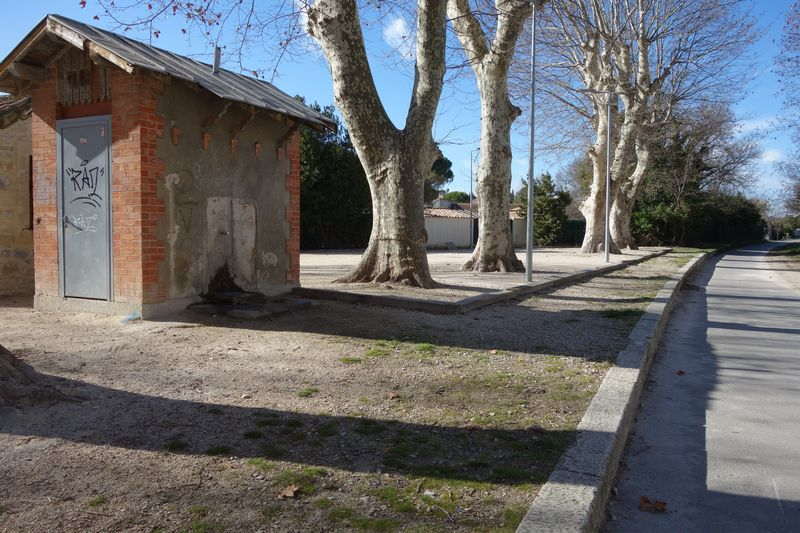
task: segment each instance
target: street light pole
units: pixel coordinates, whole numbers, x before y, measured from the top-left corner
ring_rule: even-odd
[[[470,216],[469,226],[470,228],[470,246],[474,246],[474,227],[473,204],[473,183],[474,177],[473,166],[474,154],[476,150],[472,150],[470,153],[470,190],[469,194]]]
[[[610,217],[610,205],[611,157],[612,127],[611,121],[612,113],[611,100],[613,91],[609,90],[607,94],[607,143],[605,193],[605,217],[604,240],[604,258],[606,263],[610,263],[609,253],[610,231],[609,223]]]
[[[534,198],[535,134],[535,71],[536,49],[536,11],[542,7],[545,0],[532,0],[531,30],[530,73],[530,119],[528,176],[527,207],[526,215],[527,219],[526,252],[526,282],[532,282],[533,260],[534,228]]]

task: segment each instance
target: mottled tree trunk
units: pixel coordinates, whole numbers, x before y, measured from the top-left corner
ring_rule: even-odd
[[[532,10],[529,0],[495,0],[496,31],[490,45],[482,27],[472,11],[468,0],[448,0],[448,12],[453,26],[476,76],[481,102],[480,164],[478,169],[479,223],[478,241],[471,257],[463,266],[464,270],[514,272],[524,272],[524,265],[515,255],[509,219],[512,153],[510,135],[512,123],[522,112],[510,102],[508,87],[508,72],[519,35]]]
[[[478,181],[477,189],[480,200],[478,241],[470,259],[463,265],[463,269],[484,272],[524,272],[525,266],[515,255],[509,220],[512,153],[510,139],[510,132],[513,121],[519,116],[520,110],[511,104],[507,92],[506,77],[486,77],[479,83],[481,87],[481,154],[477,177]]]
[[[624,193],[619,192],[615,195],[610,214],[610,231],[612,238],[617,246],[621,249],[626,248],[633,250],[638,248],[632,235],[631,230],[631,221],[633,205]]]
[[[396,147],[386,163],[375,169],[366,169],[371,192],[373,212],[373,224],[369,242],[357,268],[337,282],[363,282],[367,281],[382,282],[392,281],[427,288],[435,285],[430,274],[427,259],[423,205],[423,189],[424,169],[431,167],[430,157],[420,157],[420,151],[429,151],[410,146]]]
[[[592,181],[589,194],[580,206],[580,210],[586,221],[586,228],[581,249],[582,253],[593,253],[604,251],[605,235],[605,207],[607,144],[606,130],[608,122],[606,114],[599,114],[597,118],[596,133],[596,141],[589,153],[592,164]],[[619,253],[619,249],[612,236],[609,243],[609,253]],[[611,181],[611,199],[614,195],[615,182]]]
[[[624,186],[617,188],[614,195],[610,218],[610,230],[612,238],[619,248],[639,249],[631,232],[631,221],[635,202],[640,185],[643,180],[645,172],[649,164],[650,152],[648,144],[642,137],[642,128],[638,128],[635,143],[636,165],[633,171],[625,177]]]
[[[405,126],[402,130],[394,126],[380,101],[368,61],[355,0],[317,0],[308,12],[308,30],[320,45],[331,67],[335,101],[342,115],[369,182],[373,206],[373,226],[368,246],[355,270],[340,280],[344,282],[395,281],[428,288],[436,285],[430,275],[425,247],[423,179],[433,164],[435,148],[432,136],[433,122],[441,93],[445,69],[446,3],[438,0],[417,0],[417,37],[414,87]]]

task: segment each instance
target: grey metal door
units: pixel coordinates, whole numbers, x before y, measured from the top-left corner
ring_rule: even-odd
[[[110,170],[110,121],[108,117],[91,117],[79,119],[63,120],[57,123],[57,147],[60,230],[60,269],[64,296],[109,300],[111,291]]]

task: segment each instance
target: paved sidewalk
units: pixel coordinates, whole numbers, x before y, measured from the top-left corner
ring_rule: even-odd
[[[367,283],[363,284],[334,284],[334,280],[348,273],[359,262],[361,251],[344,251],[302,252],[300,259],[301,267],[300,278],[302,287],[350,292],[359,294],[400,296],[408,298],[443,301],[456,301],[486,293],[500,292],[525,283],[525,273],[478,273],[461,271],[461,266],[469,257],[470,251],[428,251],[428,258],[433,278],[444,286],[433,289],[420,289],[404,286]],[[581,272],[586,272],[606,266],[602,254],[582,254],[578,248],[543,248],[534,250],[534,283],[545,282]],[[646,247],[635,251],[627,251],[623,254],[611,255],[611,264],[635,259],[664,249],[655,247]],[[517,250],[517,256],[524,261],[524,250]]]
[[[682,304],[674,316],[653,367],[636,426],[625,455],[605,530],[612,532],[662,532],[800,531],[800,366],[800,293],[791,288],[766,259],[766,253],[775,244],[766,244],[730,252],[701,271],[684,292]],[[640,497],[667,502],[667,513],[652,513],[639,510]]]

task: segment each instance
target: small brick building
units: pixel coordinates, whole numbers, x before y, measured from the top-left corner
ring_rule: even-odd
[[[49,15],[0,63],[0,90],[32,98],[33,225],[36,308],[71,309],[122,314],[139,312],[146,317],[179,309],[206,293],[216,280],[224,279],[247,291],[275,294],[290,290],[299,281],[299,127],[330,128],[332,122],[265,82],[207,65],[65,17]]]
[[[0,296],[15,295],[29,295],[33,293],[33,243],[31,189],[31,107],[29,98],[0,97]]]

